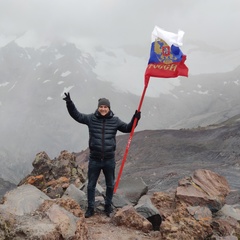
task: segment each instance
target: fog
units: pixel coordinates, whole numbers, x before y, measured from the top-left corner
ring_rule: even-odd
[[[89,1],[67,0],[0,0],[0,29],[1,37],[0,46],[3,45],[11,38],[19,37],[27,31],[32,31],[32,40],[34,39],[36,44],[42,41],[50,41],[56,39],[72,39],[86,45],[93,45],[97,44],[114,47],[130,44],[136,44],[145,46],[150,43],[150,34],[156,24],[168,31],[175,32],[179,29],[185,31],[185,40],[194,40],[203,41],[224,48],[234,49],[238,47],[238,41],[240,33],[237,29],[237,25],[240,21],[240,0],[213,0],[209,1],[175,0],[166,1],[152,0],[148,1],[144,0],[133,0],[129,1],[113,0],[93,0]],[[27,44],[34,44],[30,40]]]

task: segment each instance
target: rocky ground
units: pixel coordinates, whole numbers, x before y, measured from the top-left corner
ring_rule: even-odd
[[[113,199],[114,211],[109,218],[103,212],[104,199],[100,184],[97,188],[96,205],[96,214],[90,218],[83,218],[86,207],[85,180],[84,170],[76,162],[75,155],[64,150],[58,158],[51,160],[45,152],[38,153],[33,163],[34,170],[20,182],[18,187],[5,194],[0,205],[0,239],[14,239],[19,240],[23,239],[56,240],[69,239],[74,240],[125,239],[134,240],[163,239],[168,240],[177,239],[181,240],[190,239],[227,239],[236,240],[240,235],[240,209],[239,198],[231,197],[232,205],[225,204],[226,198],[231,191],[230,187],[225,177],[219,175],[209,170],[199,169],[179,181],[177,188],[169,192],[159,192],[149,193],[147,186],[140,178],[130,177],[121,181],[119,188]]]
[[[159,239],[160,235],[157,231],[155,232],[153,231],[149,233],[145,233],[139,230],[130,229],[129,227],[125,226],[117,226],[112,223],[110,218],[105,216],[103,213],[98,213],[93,216],[94,217],[88,218],[86,221],[89,229],[90,239],[88,240],[124,240],[144,240],[155,239]]]

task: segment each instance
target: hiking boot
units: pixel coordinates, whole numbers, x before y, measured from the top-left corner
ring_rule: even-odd
[[[110,217],[110,215],[113,211],[112,207],[110,206],[112,205],[105,205],[104,212],[106,213],[107,217]]]
[[[88,208],[85,214],[85,218],[88,218],[94,215],[94,208]]]

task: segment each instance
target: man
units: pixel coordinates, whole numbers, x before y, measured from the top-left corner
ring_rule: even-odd
[[[115,178],[115,165],[116,135],[118,130],[124,133],[129,133],[131,131],[135,117],[137,121],[137,123],[141,116],[141,112],[136,111],[132,118],[131,122],[127,124],[114,115],[110,107],[110,103],[108,99],[104,98],[100,98],[98,101],[98,105],[97,109],[94,113],[90,114],[84,114],[79,112],[76,108],[70,97],[70,93],[65,93],[65,97],[62,99],[66,101],[67,108],[69,113],[73,119],[80,123],[88,126],[89,132],[89,148],[90,152],[89,156],[88,173],[88,184],[87,191],[88,203],[88,207],[85,216],[86,218],[90,217],[94,215],[95,193],[96,184],[100,174],[102,170],[105,177],[106,187],[105,205],[104,210],[108,217],[112,211],[112,207],[111,207],[113,195]]]

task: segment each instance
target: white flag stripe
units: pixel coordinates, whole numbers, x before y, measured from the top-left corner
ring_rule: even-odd
[[[180,30],[179,30],[177,34],[170,32],[168,32],[156,26],[155,27],[152,33],[152,42],[153,42],[158,38],[160,38],[164,40],[169,46],[174,45],[178,47],[182,46],[183,44],[182,39],[183,41],[184,31]]]

